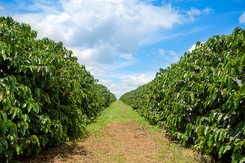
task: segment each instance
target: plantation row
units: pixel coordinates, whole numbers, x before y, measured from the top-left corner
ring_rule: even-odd
[[[104,85],[96,84],[97,80],[85,69],[85,66],[79,64],[76,57],[72,56],[72,52],[63,47],[63,42],[56,43],[48,38],[44,38],[40,40],[36,39],[37,32],[32,30],[28,24],[21,24],[15,21],[10,17],[0,17],[0,125],[0,160],[4,162],[15,158],[19,155],[28,155],[32,153],[38,153],[43,147],[56,145],[68,140],[72,137],[77,136],[83,132],[85,125],[95,118],[103,108],[107,107],[111,103],[117,99]]]
[[[196,150],[212,155],[220,159],[224,159],[228,158],[234,162],[245,162],[245,68],[245,30],[240,28],[236,28],[231,35],[213,36],[205,43],[197,42],[196,49],[191,52],[187,52],[181,57],[179,62],[157,72],[154,80],[149,83],[139,87],[137,89],[123,95],[120,100],[130,105],[153,124],[157,124],[164,127],[171,136],[181,141],[185,145],[193,145]]]

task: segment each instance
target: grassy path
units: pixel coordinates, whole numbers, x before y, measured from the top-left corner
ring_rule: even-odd
[[[189,149],[183,148],[178,144],[166,139],[165,134],[156,126],[149,125],[148,122],[135,111],[120,101],[116,101],[101,114],[92,124],[88,125],[87,130],[89,134],[86,138],[77,139],[63,144],[57,147],[42,151],[39,155],[24,161],[25,162],[66,162],[141,162],[190,162],[206,162],[207,160],[199,154]]]

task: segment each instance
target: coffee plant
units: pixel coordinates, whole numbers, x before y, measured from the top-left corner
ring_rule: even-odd
[[[217,35],[212,37],[205,43],[197,42],[196,47],[192,52],[187,51],[176,64],[172,64],[171,66],[156,73],[156,77],[151,82],[123,95],[120,100],[130,105],[153,124],[157,124],[164,127],[167,132],[174,138],[178,139],[185,145],[193,145],[194,149],[204,153],[212,155],[218,159],[224,159],[228,158],[233,162],[245,162],[245,68],[245,30],[237,27],[231,35]]]
[[[10,17],[0,17],[0,162],[6,162],[15,158],[19,155],[27,155],[40,152],[43,147],[48,146],[53,146],[69,140],[71,137],[78,136],[84,131],[85,125],[95,118],[101,110],[109,105],[112,101],[116,100],[115,96],[104,86],[96,84],[97,80],[85,69],[85,66],[81,65],[77,62],[77,58],[72,55],[72,51],[67,50],[61,42],[56,43],[48,38],[36,39],[38,33],[32,30],[28,24],[16,22]]]

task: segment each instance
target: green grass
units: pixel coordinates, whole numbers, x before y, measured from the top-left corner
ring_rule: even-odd
[[[138,114],[136,110],[134,110],[129,106],[120,101],[115,101],[107,108],[95,119],[95,121],[90,124],[86,127],[89,133],[98,134],[102,132],[103,132],[103,128],[109,124],[119,120],[123,123],[129,122],[133,117],[135,121],[136,122],[141,125],[146,125],[148,129],[154,132],[158,132],[160,129],[158,126],[150,125],[148,121],[143,117]],[[123,106],[127,108],[127,114],[123,113],[125,110],[125,109],[121,107]]]

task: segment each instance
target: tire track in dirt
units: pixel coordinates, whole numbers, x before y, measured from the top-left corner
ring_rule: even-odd
[[[124,106],[121,104],[121,106],[124,110],[123,114],[124,112],[125,114],[128,112],[128,108]]]

